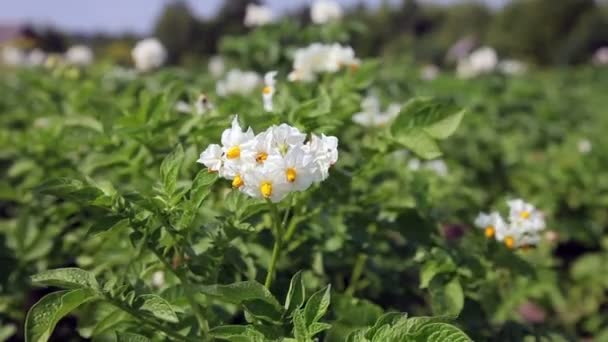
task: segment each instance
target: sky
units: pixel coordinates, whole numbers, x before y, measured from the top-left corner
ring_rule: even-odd
[[[143,34],[150,32],[156,18],[160,13],[164,5],[171,0],[2,0],[0,4],[0,24],[7,24],[30,23],[42,25],[51,25],[67,31],[83,33],[99,32],[116,33],[129,32]],[[221,5],[222,0],[186,0],[197,15],[204,17],[213,16]],[[263,2],[279,13],[310,4],[313,0],[267,0]],[[352,6],[362,1],[371,6],[378,6],[384,0],[341,0],[340,3],[344,6]],[[492,5],[496,5],[507,0],[482,0]],[[423,0],[429,2],[449,3],[459,0]],[[399,3],[399,0],[387,0],[391,3]]]

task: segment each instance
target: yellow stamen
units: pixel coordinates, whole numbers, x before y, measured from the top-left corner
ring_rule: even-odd
[[[485,236],[488,238],[492,238],[495,234],[495,228],[492,226],[487,226],[485,229]]]
[[[504,241],[506,246],[510,249],[513,249],[515,245],[515,241],[513,237],[509,236],[507,237],[506,237]]]
[[[272,87],[268,86],[265,86],[262,91],[263,93],[263,94],[267,95],[271,93],[272,91]]]
[[[263,197],[265,198],[269,198],[272,194],[272,183],[268,181],[265,181],[260,184],[260,191]]]
[[[255,159],[258,164],[263,164],[266,159],[268,158],[268,154],[265,152],[259,152],[256,156],[256,158]]]
[[[528,211],[523,211],[520,213],[520,217],[523,219],[525,219],[529,218],[530,214]]]
[[[243,179],[242,179],[240,175],[237,175],[233,178],[232,185],[235,188],[239,188],[244,185]]]
[[[234,146],[228,149],[226,155],[228,159],[234,159],[240,157],[240,148],[237,144],[237,146]]]
[[[288,182],[293,183],[296,179],[297,174],[295,169],[293,168],[288,168],[286,171],[286,175]]]

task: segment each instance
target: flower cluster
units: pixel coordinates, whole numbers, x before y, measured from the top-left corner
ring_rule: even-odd
[[[136,69],[140,71],[149,71],[158,68],[164,64],[167,58],[167,51],[161,42],[155,38],[147,38],[138,42],[132,51],[132,57],[134,61]]]
[[[484,230],[487,238],[495,238],[497,241],[504,242],[508,248],[515,248],[537,244],[540,239],[539,232],[545,228],[544,215],[531,204],[527,203],[520,199],[507,201],[509,208],[509,213],[508,222],[497,212],[493,212],[489,214],[484,213],[480,213],[475,221],[475,225]]]
[[[337,137],[323,135],[319,136],[312,134],[307,142],[306,135],[294,127],[284,124],[269,127],[266,131],[255,135],[250,127],[244,131],[239,124],[237,116],[232,122],[232,127],[223,132],[221,138],[221,145],[215,144],[210,145],[201,154],[198,162],[203,164],[212,172],[217,172],[222,177],[232,181],[232,186],[254,198],[268,199],[274,202],[280,201],[293,191],[304,191],[314,183],[320,182],[328,178],[329,168],[338,160]]]
[[[73,45],[66,51],[65,56],[67,63],[78,66],[86,66],[92,64],[94,59],[94,54],[90,47],[83,45]]]
[[[341,19],[343,15],[343,11],[339,3],[335,1],[325,0],[316,0],[312,5],[310,10],[310,14],[312,22],[316,24],[323,24],[332,21]]]
[[[343,46],[337,43],[331,44],[314,43],[305,48],[297,49],[294,54],[293,70],[288,76],[289,81],[315,81],[317,73],[334,73],[345,67],[349,67],[354,69],[358,67],[361,62],[355,56],[354,50],[348,46]]]
[[[381,111],[379,98],[369,95],[362,100],[361,105],[361,112],[355,113],[352,118],[353,122],[366,127],[380,127],[385,126],[398,116],[401,109],[401,105],[394,103],[390,104],[384,112]]]

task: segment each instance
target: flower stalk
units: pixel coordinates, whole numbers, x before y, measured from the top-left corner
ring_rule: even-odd
[[[271,259],[268,268],[267,275],[265,281],[265,288],[270,289],[273,280],[277,262],[280,256],[283,242],[283,232],[282,221],[280,216],[276,205],[269,200],[267,200],[271,211],[274,229],[273,228],[274,244]]]

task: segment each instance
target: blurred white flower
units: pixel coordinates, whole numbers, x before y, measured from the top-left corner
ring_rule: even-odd
[[[443,160],[439,159],[437,159],[426,162],[424,166],[425,168],[432,171],[438,175],[442,177],[444,177],[448,175],[448,169],[447,165]]]
[[[136,69],[140,71],[149,71],[158,68],[164,64],[167,58],[167,53],[165,48],[159,40],[155,38],[147,38],[138,42],[132,51],[132,57],[134,61]]]
[[[385,112],[382,112],[380,108],[380,103],[378,98],[374,96],[369,95],[363,99],[361,103],[361,112],[355,113],[352,118],[353,122],[366,127],[380,127],[385,126],[389,123],[399,114],[401,107],[399,104],[390,104]]]
[[[583,154],[587,154],[591,152],[592,148],[592,144],[590,140],[586,139],[582,139],[578,142],[577,146],[579,153]]]
[[[260,86],[261,80],[260,76],[256,73],[252,71],[242,71],[238,69],[232,69],[227,73],[225,78],[217,82],[216,89],[217,94],[221,96],[227,96],[233,94],[248,95]]]
[[[345,67],[355,69],[359,66],[360,62],[355,56],[354,50],[348,46],[343,46],[337,43],[331,44],[313,43],[307,47],[297,49],[294,54],[293,70],[288,76],[289,81],[303,81],[308,82],[316,80],[316,74],[323,73],[334,73]]]
[[[264,83],[265,85],[262,91],[263,104],[265,111],[273,111],[273,98],[275,91],[275,82],[276,84],[275,78],[278,71],[272,71],[265,74],[264,79]]]
[[[36,48],[29,52],[27,56],[27,64],[31,66],[39,66],[44,65],[47,55],[45,52],[38,48]]]
[[[313,23],[318,24],[323,24],[334,20],[338,20],[342,18],[343,14],[342,8],[338,2],[329,0],[316,0],[312,5],[310,11],[311,19]]]
[[[163,271],[157,271],[152,274],[152,285],[157,288],[161,288],[164,286],[165,282],[165,275]]]
[[[225,70],[225,63],[223,57],[219,56],[212,56],[209,61],[208,65],[208,69],[211,74],[214,78],[217,78],[221,77]]]
[[[246,8],[246,14],[244,20],[244,25],[248,27],[262,26],[272,22],[273,20],[273,13],[271,8],[267,6],[261,5],[252,4],[248,4]]]
[[[484,233],[487,238],[491,238],[496,237],[497,240],[502,241],[504,238],[504,233],[506,230],[507,225],[501,215],[497,212],[493,212],[488,214],[481,212],[477,217],[474,222],[475,226],[479,228],[484,229]]]
[[[16,47],[12,46],[6,46],[2,48],[2,60],[3,64],[10,66],[21,66],[27,64],[27,55],[20,49]]]
[[[511,59],[507,59],[499,62],[498,67],[499,70],[503,73],[507,75],[520,75],[525,73],[527,69],[527,68],[526,64],[520,61]]]
[[[218,172],[221,177],[231,180],[233,188],[237,189],[254,198],[268,199],[274,202],[280,201],[293,191],[304,191],[314,183],[319,182],[327,178],[330,168],[337,160],[337,138],[333,137],[311,135],[311,140],[305,143],[306,135],[294,127],[284,124],[269,127],[266,131],[254,135],[250,127],[247,131],[243,131],[238,122],[238,116],[232,121],[232,127],[223,132],[221,141],[223,146],[215,144],[210,145],[201,154],[198,162],[204,164],[211,172]]]
[[[426,65],[421,69],[420,73],[420,77],[422,80],[429,81],[436,79],[439,76],[440,70],[436,65],[428,64],[430,65]]]
[[[490,47],[481,47],[473,52],[466,58],[459,60],[457,67],[457,73],[460,78],[470,78],[482,74],[494,71],[498,63],[498,57],[495,50]]]
[[[209,100],[206,94],[201,93],[193,105],[185,101],[178,101],[175,105],[175,109],[177,112],[190,114],[195,113],[199,115],[203,114],[207,112],[213,108],[213,106]]]
[[[607,46],[597,49],[593,56],[592,60],[594,64],[599,65],[608,65],[608,46]]]
[[[83,45],[76,45],[69,48],[65,54],[65,58],[68,63],[73,65],[82,66],[90,65],[93,61],[94,57],[93,51],[87,46]]]

